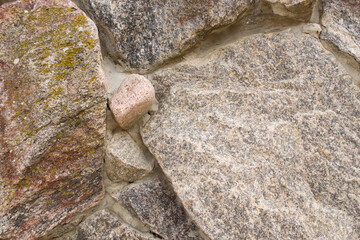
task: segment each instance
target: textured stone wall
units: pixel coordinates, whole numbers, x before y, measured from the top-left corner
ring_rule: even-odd
[[[60,240],[105,239],[360,239],[360,234],[360,28],[360,3],[356,0],[268,0],[172,1],[84,0],[68,1],[19,0],[12,3],[0,2],[0,145],[0,215],[0,239],[56,239]]]

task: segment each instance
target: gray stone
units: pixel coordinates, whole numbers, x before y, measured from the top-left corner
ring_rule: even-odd
[[[149,226],[151,230],[165,239],[173,240],[178,239],[202,239],[199,235],[197,228],[187,217],[183,207],[177,201],[175,193],[167,185],[162,179],[157,178],[155,179],[140,183],[135,185],[133,184],[116,196],[115,199],[120,200],[128,210],[138,217],[143,222]]]
[[[334,45],[337,48],[353,57],[356,61],[360,63],[360,5],[358,0],[327,0],[323,2],[323,14],[321,19],[321,23],[323,26],[323,30],[320,37]]]
[[[358,88],[352,84],[350,77],[330,53],[326,51],[316,39],[308,35],[289,32],[253,35],[221,49],[206,57],[207,61],[195,61],[182,64],[158,73],[153,77],[159,101],[159,110],[147,123],[142,131],[143,140],[158,161],[188,213],[198,226],[212,239],[360,239],[360,135],[360,93]]]
[[[132,228],[125,224],[114,214],[107,210],[102,210],[95,213],[83,222],[79,226],[76,232],[76,240],[132,240],[155,240],[160,238],[153,237],[150,233],[142,233]]]
[[[123,181],[132,182],[147,175],[149,173],[150,173],[153,167],[153,163],[148,161],[140,147],[137,145],[127,132],[118,130],[112,137],[108,142],[106,146],[106,154],[105,161],[106,171],[110,179],[114,182],[118,182]]]
[[[57,226],[69,221],[74,214],[85,210],[97,204],[103,196],[102,170],[104,154],[106,96],[105,82],[99,40],[96,26],[78,7],[69,0],[58,1],[54,0],[21,0],[0,5],[0,160],[0,239],[34,239],[44,236]]]
[[[144,1],[122,0],[81,0],[83,7],[98,25],[101,36],[109,54],[126,68],[139,71],[150,70],[167,60],[176,57],[195,45],[210,32],[215,29],[229,24],[250,15],[264,12],[259,10],[262,6],[271,7],[276,14],[293,18],[309,19],[315,0],[298,0],[294,1],[272,0],[263,1],[259,0],[202,0]]]

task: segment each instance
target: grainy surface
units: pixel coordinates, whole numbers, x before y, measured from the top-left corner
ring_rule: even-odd
[[[199,240],[203,239],[199,235],[196,227],[193,223],[189,221],[183,208],[177,201],[175,193],[167,185],[162,179],[157,178],[152,180],[148,180],[142,183],[130,186],[116,196],[114,197],[123,203],[129,211],[133,213],[143,222],[149,226],[151,230],[165,239],[174,240],[178,239],[189,240]]]
[[[144,127],[142,134],[145,143],[157,159],[164,172],[169,179],[187,211],[201,229],[212,239],[359,239],[360,235],[360,179],[359,175],[360,159],[360,117],[359,90],[329,52],[325,51],[316,39],[308,35],[295,34],[290,32],[257,34],[218,50],[201,62],[185,63],[162,71],[153,77],[160,103],[159,110]]]
[[[160,238],[153,237],[149,234],[144,234],[140,232],[135,230],[123,223],[121,221],[116,215],[107,210],[102,210],[95,213],[85,221],[81,223],[73,239],[80,240],[103,240],[107,239],[116,240],[155,240]]]
[[[197,43],[212,30],[217,28],[234,22],[240,18],[244,18],[261,5],[263,1],[257,0],[222,0],[218,1],[210,0],[175,0],[171,1],[165,0],[158,1],[108,0],[81,0],[86,10],[98,25],[102,39],[110,55],[128,69],[136,70],[140,71],[152,69],[156,66],[182,53]],[[299,17],[307,19],[310,17],[314,0],[281,1],[279,0],[268,1],[267,2],[274,4],[279,13],[295,18]]]
[[[353,57],[356,61],[360,63],[360,2],[357,0],[325,0],[323,4],[323,14],[321,19],[321,23],[323,26],[323,30],[320,36],[323,39],[328,41],[340,50],[348,54]]]
[[[113,114],[115,119],[119,123],[120,127],[126,130],[133,126],[144,114],[146,114],[155,100],[155,93],[154,88],[149,80],[143,76],[136,74],[132,74],[125,79],[120,85],[116,92],[110,99],[109,106]]]
[[[119,130],[112,137],[107,143],[106,150],[105,164],[107,173],[109,178],[114,182],[118,182],[122,181],[133,182],[145,176],[150,173],[153,168],[153,163],[149,162],[146,158],[142,150],[134,141],[127,132]]]
[[[70,1],[50,1],[32,0],[3,4],[0,8],[0,156],[0,239],[32,239],[42,236],[54,227],[75,213],[95,205],[103,197],[102,173],[101,173],[105,132],[106,95],[97,30],[94,24]]]

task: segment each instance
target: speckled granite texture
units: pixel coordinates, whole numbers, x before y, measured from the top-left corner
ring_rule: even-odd
[[[75,213],[95,205],[103,196],[102,174],[101,169],[104,152],[106,95],[97,30],[95,24],[70,1],[57,1],[25,0],[1,5],[0,10],[0,171],[0,239],[32,239],[40,237],[60,223],[65,221]]]
[[[122,82],[117,90],[111,98],[109,102],[109,106],[113,114],[116,121],[117,121],[121,128],[125,130],[131,128],[142,116],[146,114],[151,107],[155,100],[155,92],[154,88],[149,80],[143,76],[137,74],[133,74],[128,77]]]
[[[122,182],[120,181],[132,182],[145,176],[153,169],[153,163],[148,161],[145,156],[142,150],[134,141],[127,132],[120,130],[113,134],[112,138],[107,142],[105,162],[106,170],[108,177],[114,182]]]
[[[234,22],[245,17],[266,3],[272,5],[274,13],[295,18],[308,19],[311,14],[314,0],[299,0],[295,1],[269,0],[265,1],[255,0],[222,0],[218,1],[210,0],[175,0],[171,1],[167,0],[156,1],[110,0],[106,1],[100,0],[80,0],[83,4],[84,8],[98,25],[102,39],[110,55],[128,69],[143,71],[152,69],[165,61],[177,56],[196,44],[214,29]]]
[[[317,239],[360,240],[360,44],[360,5],[358,0],[124,0],[22,0],[16,1],[0,0],[0,240],[55,240],[161,240]],[[86,11],[92,22],[74,3]],[[98,31],[102,41],[100,50]]]
[[[323,2],[324,8],[321,20],[321,23],[323,27],[323,31],[321,33],[321,38],[328,41],[341,51],[346,53],[353,57],[356,61],[360,63],[360,2],[357,0],[327,0]]]
[[[120,221],[118,217],[109,211],[107,210],[102,210],[94,214],[80,225],[72,239],[81,240],[103,240],[107,239],[116,240],[158,240],[159,238],[154,237],[149,234],[145,234],[135,230]]]
[[[222,48],[208,56],[202,61],[179,65],[156,74],[153,78],[160,104],[159,110],[145,126],[142,133],[144,141],[158,161],[188,213],[200,228],[212,239],[360,239],[360,177],[359,173],[360,161],[360,98],[359,89],[352,85],[350,77],[330,53],[325,51],[318,40],[308,35],[283,32],[254,35]]]
[[[175,240],[179,239],[188,240],[201,240],[202,238],[199,234],[195,225],[189,221],[181,204],[177,202],[176,196],[173,191],[165,182],[165,181],[159,178],[154,178],[156,179],[146,181],[129,187],[115,197],[116,199],[121,201],[127,209],[139,218],[143,222],[149,226],[151,230],[160,236],[164,239]]]

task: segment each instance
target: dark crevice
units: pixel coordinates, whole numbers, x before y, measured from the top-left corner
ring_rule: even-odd
[[[156,233],[151,230],[148,232],[155,237],[161,239],[165,239],[163,237]]]
[[[10,2],[14,2],[17,0],[0,0],[0,6],[3,4]]]
[[[360,88],[360,63],[356,61],[354,57],[347,53],[340,50],[338,47],[331,43],[325,40],[320,40],[321,43],[323,47],[327,50],[332,53],[332,54],[336,59],[337,61],[345,70],[351,77],[354,84],[355,85]]]

